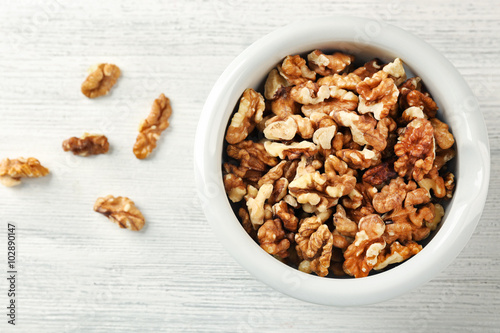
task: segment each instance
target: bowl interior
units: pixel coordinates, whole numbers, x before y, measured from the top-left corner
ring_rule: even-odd
[[[215,85],[206,103],[198,127],[195,148],[195,168],[200,196],[207,217],[218,237],[238,262],[259,279],[279,290],[300,299],[323,304],[341,305],[367,304],[391,298],[408,291],[426,282],[450,263],[462,249],[470,237],[478,221],[485,201],[489,176],[489,149],[485,126],[474,96],[456,69],[440,54],[427,44],[410,34],[398,28],[376,22],[378,31],[365,39],[359,33],[374,23],[368,20],[353,18],[326,18],[304,23],[291,25],[270,34],[252,45],[232,62]],[[456,186],[454,197],[448,206],[439,230],[429,239],[420,253],[396,267],[375,275],[359,279],[327,279],[305,274],[281,263],[266,253],[246,234],[232,210],[223,188],[221,167],[225,129],[243,91],[249,87],[260,90],[269,71],[282,61],[285,56],[293,54],[304,54],[315,49],[326,51],[338,50],[354,55],[357,62],[362,63],[376,57],[388,63],[397,57],[402,59],[409,76],[420,76],[439,107],[438,117],[445,120],[454,134],[458,153],[452,165],[456,178]]]

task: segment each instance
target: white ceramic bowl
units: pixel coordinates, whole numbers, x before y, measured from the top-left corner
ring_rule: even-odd
[[[238,56],[226,69],[214,86],[204,106],[197,130],[195,144],[195,173],[198,190],[207,219],[220,240],[233,257],[256,278],[284,293],[299,299],[319,304],[334,305],[358,305],[374,303],[393,298],[420,286],[432,278],[449,265],[465,246],[479,221],[486,198],[490,172],[489,146],[485,124],[474,95],[464,80],[451,63],[432,47],[406,31],[377,21],[350,17],[327,17],[296,23],[277,30],[254,43]],[[377,57],[386,62],[398,57],[403,60],[408,70],[421,77],[440,109],[439,114],[450,126],[455,137],[458,152],[455,163],[456,189],[440,228],[420,253],[400,265],[375,275],[357,279],[337,279],[320,277],[303,273],[278,261],[259,247],[245,232],[232,210],[223,187],[221,164],[224,135],[231,114],[244,90],[261,86],[269,71],[287,55],[304,53],[315,49],[328,50],[341,50],[355,55],[357,59],[366,60]]]

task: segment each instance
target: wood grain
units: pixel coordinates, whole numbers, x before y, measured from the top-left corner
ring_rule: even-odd
[[[19,261],[18,326],[7,326],[3,309],[0,313],[0,332],[263,332],[307,331],[370,332],[500,332],[500,226],[497,205],[500,201],[500,97],[500,6],[496,0],[457,1],[379,2],[366,0],[317,2],[304,0],[242,2],[231,0],[162,1],[117,1],[22,0],[1,2],[0,9],[0,157],[35,156],[52,171],[50,178],[28,181],[20,188],[0,188],[0,255],[4,257],[7,221],[17,224]],[[211,232],[196,198],[193,175],[193,143],[198,117],[211,87],[230,61],[255,40],[287,23],[329,14],[362,16],[395,24],[416,34],[437,48],[456,66],[476,93],[488,127],[491,147],[492,171],[488,199],[481,221],[466,248],[452,264],[428,284],[401,297],[378,305],[350,308],[331,308],[304,303],[278,293],[255,279],[230,257]],[[152,102],[162,91],[171,99],[174,112],[169,126],[150,160],[137,161],[131,151],[140,120],[147,116]],[[91,210],[96,197],[111,194],[131,197],[147,218],[147,227],[139,234],[122,230]],[[109,96],[89,101],[78,90],[88,67],[100,61],[118,64],[124,73]],[[81,159],[62,151],[61,142],[68,137],[81,135],[85,131],[106,133],[111,143],[111,154]],[[5,259],[0,260],[0,308],[4,309],[6,282],[3,277]]]

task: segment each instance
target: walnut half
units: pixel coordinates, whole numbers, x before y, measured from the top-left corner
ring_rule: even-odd
[[[89,69],[90,73],[86,79],[82,84],[81,89],[82,93],[89,98],[94,98],[108,94],[110,90],[115,84],[117,80],[121,74],[119,67],[113,64],[99,64]]]
[[[102,135],[85,133],[81,138],[72,137],[64,141],[62,145],[64,151],[71,151],[74,155],[85,156],[103,154],[108,152],[109,148],[109,143],[106,136]]]
[[[31,157],[26,159],[24,158],[12,159],[4,158],[0,163],[0,183],[5,186],[10,187],[18,185],[21,183],[21,178],[34,178],[46,176],[49,172],[49,170],[41,165],[39,161],[35,158]]]
[[[126,197],[115,197],[111,195],[98,198],[95,203],[94,207],[94,211],[98,212],[106,216],[113,222],[118,224],[122,228],[126,228],[130,230],[137,231],[141,230],[145,223],[145,219],[141,212],[138,210],[133,201]]]
[[[168,120],[172,113],[172,109],[170,104],[170,100],[162,93],[154,102],[150,113],[147,118],[143,120],[139,126],[139,133],[137,137],[136,142],[133,148],[133,152],[138,159],[144,159],[149,156],[156,146],[162,132],[169,127],[169,122]]]

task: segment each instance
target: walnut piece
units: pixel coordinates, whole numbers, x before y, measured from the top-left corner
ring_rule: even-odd
[[[265,83],[264,91],[264,97],[268,100],[274,100],[280,88],[289,86],[289,84],[279,73],[277,69],[273,69],[269,73]]]
[[[79,138],[75,137],[72,137],[62,142],[62,146],[64,151],[71,151],[75,155],[81,156],[85,156],[103,154],[107,153],[109,149],[109,143],[106,136],[97,134],[92,134],[84,133],[84,135]]]
[[[133,201],[126,197],[115,197],[111,195],[98,198],[94,205],[94,211],[102,214],[109,218],[113,222],[118,224],[120,228],[126,228],[130,230],[137,231],[141,230],[145,223],[145,219],[141,212],[138,210]]]
[[[355,91],[357,84],[361,82],[361,78],[357,75],[353,73],[344,74],[343,75],[335,74],[327,76],[322,77],[317,80],[317,84],[321,86],[326,85],[330,87],[334,86],[338,88],[348,90]]]
[[[120,69],[116,65],[110,64],[106,64],[102,63],[95,66],[90,69],[90,73],[83,83],[82,82],[81,90],[84,95],[89,98],[94,98],[108,94],[110,90],[115,84],[121,73]]]
[[[455,141],[453,136],[449,131],[449,126],[438,119],[437,118],[434,118],[430,119],[431,124],[434,130],[434,134],[435,140],[438,146],[442,149],[448,149],[452,147]]]
[[[275,216],[279,217],[283,224],[286,229],[293,232],[297,231],[298,222],[298,218],[294,214],[293,209],[286,203],[287,202],[283,200],[277,203],[272,207],[273,213]]]
[[[139,126],[139,133],[133,148],[133,152],[138,159],[146,159],[156,147],[161,134],[165,129],[169,127],[169,119],[172,113],[170,101],[163,93],[153,103],[150,113],[147,118],[142,121]]]
[[[306,62],[303,58],[298,55],[292,56],[287,56],[282,63],[281,66],[278,66],[278,71],[290,84],[295,85],[303,83],[309,80],[316,81],[316,73],[312,71],[307,67]]]
[[[261,94],[250,88],[245,90],[240,100],[238,111],[234,114],[226,133],[226,141],[231,144],[236,144],[246,139],[249,133],[252,132],[256,124],[261,121],[265,106],[264,99]]]
[[[359,230],[356,234],[354,242],[348,247],[344,254],[345,260],[343,266],[346,273],[357,278],[362,277],[366,277],[374,266],[377,264],[379,254],[383,251],[386,246],[386,243],[382,236],[385,230],[385,224],[379,215],[374,214],[363,217],[358,224]]]
[[[298,233],[295,234],[296,250],[299,257],[310,261],[310,269],[319,276],[324,276],[328,275],[328,269],[330,265],[331,256],[333,245],[333,236],[326,225],[322,224],[321,218],[317,216],[312,216],[301,221]]]
[[[254,142],[250,140],[246,140],[248,141],[243,141],[235,145],[227,145],[227,153],[229,157],[236,159],[240,161],[240,166],[259,171],[266,171],[268,166],[274,166],[278,164],[278,160],[273,155],[268,153],[267,149],[263,144]]]
[[[416,254],[422,250],[422,246],[412,241],[408,242],[405,246],[396,241],[388,247],[389,252],[387,254],[387,247],[384,252],[379,255],[377,263],[374,267],[375,270],[380,270],[386,267],[391,264],[403,262],[412,256]]]
[[[399,157],[394,164],[394,169],[401,176],[407,176],[417,181],[422,180],[425,174],[429,172],[433,166],[435,155],[435,150],[434,131],[432,125],[428,120],[419,118],[410,122],[406,127],[403,134],[399,138],[398,142],[394,148],[395,154]]]
[[[28,158],[22,158],[12,159],[4,158],[0,163],[0,183],[5,186],[9,187],[18,186],[21,182],[21,178],[36,178],[46,176],[49,172],[49,170],[41,165],[40,162],[35,158],[32,157]]]
[[[232,202],[237,202],[241,201],[247,192],[246,187],[241,177],[230,173],[227,173],[223,178],[225,190],[229,197]]]
[[[336,52],[332,55],[326,55],[319,50],[316,50],[308,54],[307,58],[308,58],[309,65],[313,71],[320,75],[325,76],[339,73],[346,69],[351,63],[354,59],[354,57],[350,55],[339,52]]]
[[[365,171],[362,178],[364,182],[374,186],[376,185],[380,185],[392,179],[397,177],[397,173],[394,170],[393,163],[388,162],[384,162]]]
[[[257,235],[260,245],[267,253],[278,256],[285,259],[288,255],[287,251],[290,246],[290,241],[285,238],[285,233],[282,227],[280,219],[270,219],[265,222],[259,229]]]

